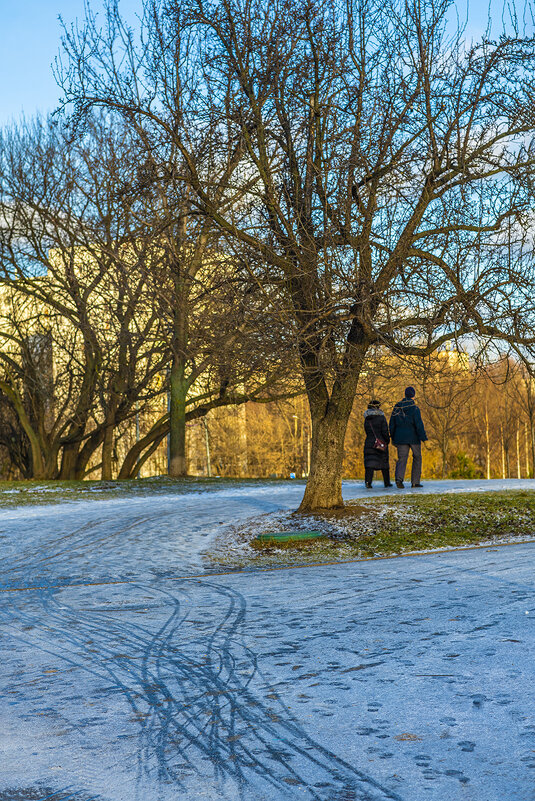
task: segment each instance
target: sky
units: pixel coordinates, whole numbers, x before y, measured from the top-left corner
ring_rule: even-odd
[[[0,126],[19,118],[23,112],[28,118],[39,112],[53,111],[61,95],[52,73],[52,64],[59,50],[62,31],[59,16],[68,24],[84,17],[84,0],[0,0]],[[120,6],[129,20],[135,21],[136,15],[141,6],[141,0],[121,0]],[[101,4],[97,2],[90,5],[96,8]]]
[[[0,0],[0,126],[19,119],[22,114],[29,118],[38,112],[47,113],[55,108],[60,97],[60,91],[55,82],[51,66],[59,50],[61,33],[60,15],[67,24],[84,18],[84,0]],[[467,31],[470,36],[478,37],[486,26],[489,0],[470,0]],[[143,0],[120,0],[120,6],[129,21],[134,23]],[[457,0],[460,19],[466,18],[466,0]],[[97,9],[101,3],[97,0],[91,5]],[[490,0],[495,3],[501,7],[501,0]],[[502,15],[498,12],[492,15],[497,19]]]

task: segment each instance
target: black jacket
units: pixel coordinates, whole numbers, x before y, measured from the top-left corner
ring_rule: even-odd
[[[390,420],[389,427],[393,445],[409,444],[416,444],[422,441],[426,441],[427,437],[419,408],[413,399],[405,398],[394,406]]]
[[[388,444],[390,440],[388,425],[383,411],[379,409],[367,409],[364,414],[364,425],[366,436],[364,447],[364,466],[371,469],[378,470],[389,468],[389,452],[387,447],[386,451],[381,451],[377,450],[373,447],[376,437]]]

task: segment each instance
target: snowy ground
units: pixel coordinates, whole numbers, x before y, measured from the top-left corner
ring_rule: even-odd
[[[225,486],[222,490],[12,509],[0,512],[0,645],[3,681],[0,690],[0,801],[157,801],[317,799],[323,801],[402,799],[406,801],[535,801],[535,662],[535,601],[533,563],[535,544],[271,572],[202,576],[201,552],[224,524],[297,505],[303,487],[294,483]],[[425,492],[534,487],[532,481],[460,482],[427,482]],[[359,484],[347,482],[345,497],[370,496]]]

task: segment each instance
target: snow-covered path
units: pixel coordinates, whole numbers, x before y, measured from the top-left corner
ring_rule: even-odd
[[[223,484],[221,490],[186,487],[171,494],[139,496],[109,500],[91,500],[40,506],[24,506],[0,511],[0,588],[44,586],[100,581],[153,579],[196,574],[203,571],[201,553],[224,526],[261,514],[297,507],[303,494],[304,482]],[[385,490],[378,481],[372,490],[366,490],[361,482],[351,481],[344,482],[345,499],[415,492],[475,492],[505,489],[535,488],[535,481],[510,479],[488,481],[426,481],[423,490]]]
[[[337,801],[400,799],[407,801],[535,801],[535,591],[533,544],[351,564],[198,578],[201,550],[221,524],[296,505],[303,486],[258,484],[202,493],[22,508],[0,512],[0,555],[4,588],[0,593],[0,656],[3,677],[0,692],[0,801],[198,801],[270,801],[302,799]],[[428,482],[426,490],[477,490],[481,482]],[[347,482],[345,497],[365,495],[361,486]],[[492,488],[532,486],[532,482],[492,482]]]

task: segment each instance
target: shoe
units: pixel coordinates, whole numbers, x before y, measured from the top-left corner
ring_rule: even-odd
[[[390,488],[394,486],[392,483],[389,483],[384,485],[384,488]]]
[[[424,486],[420,483],[416,483],[418,484],[412,484],[411,487],[414,488],[421,488]]]
[[[372,488],[372,484],[368,482],[367,483],[366,481],[365,486],[367,489],[371,489]]]
[[[396,486],[397,488],[402,489],[404,488],[404,484],[403,481],[397,479],[395,480]]]

